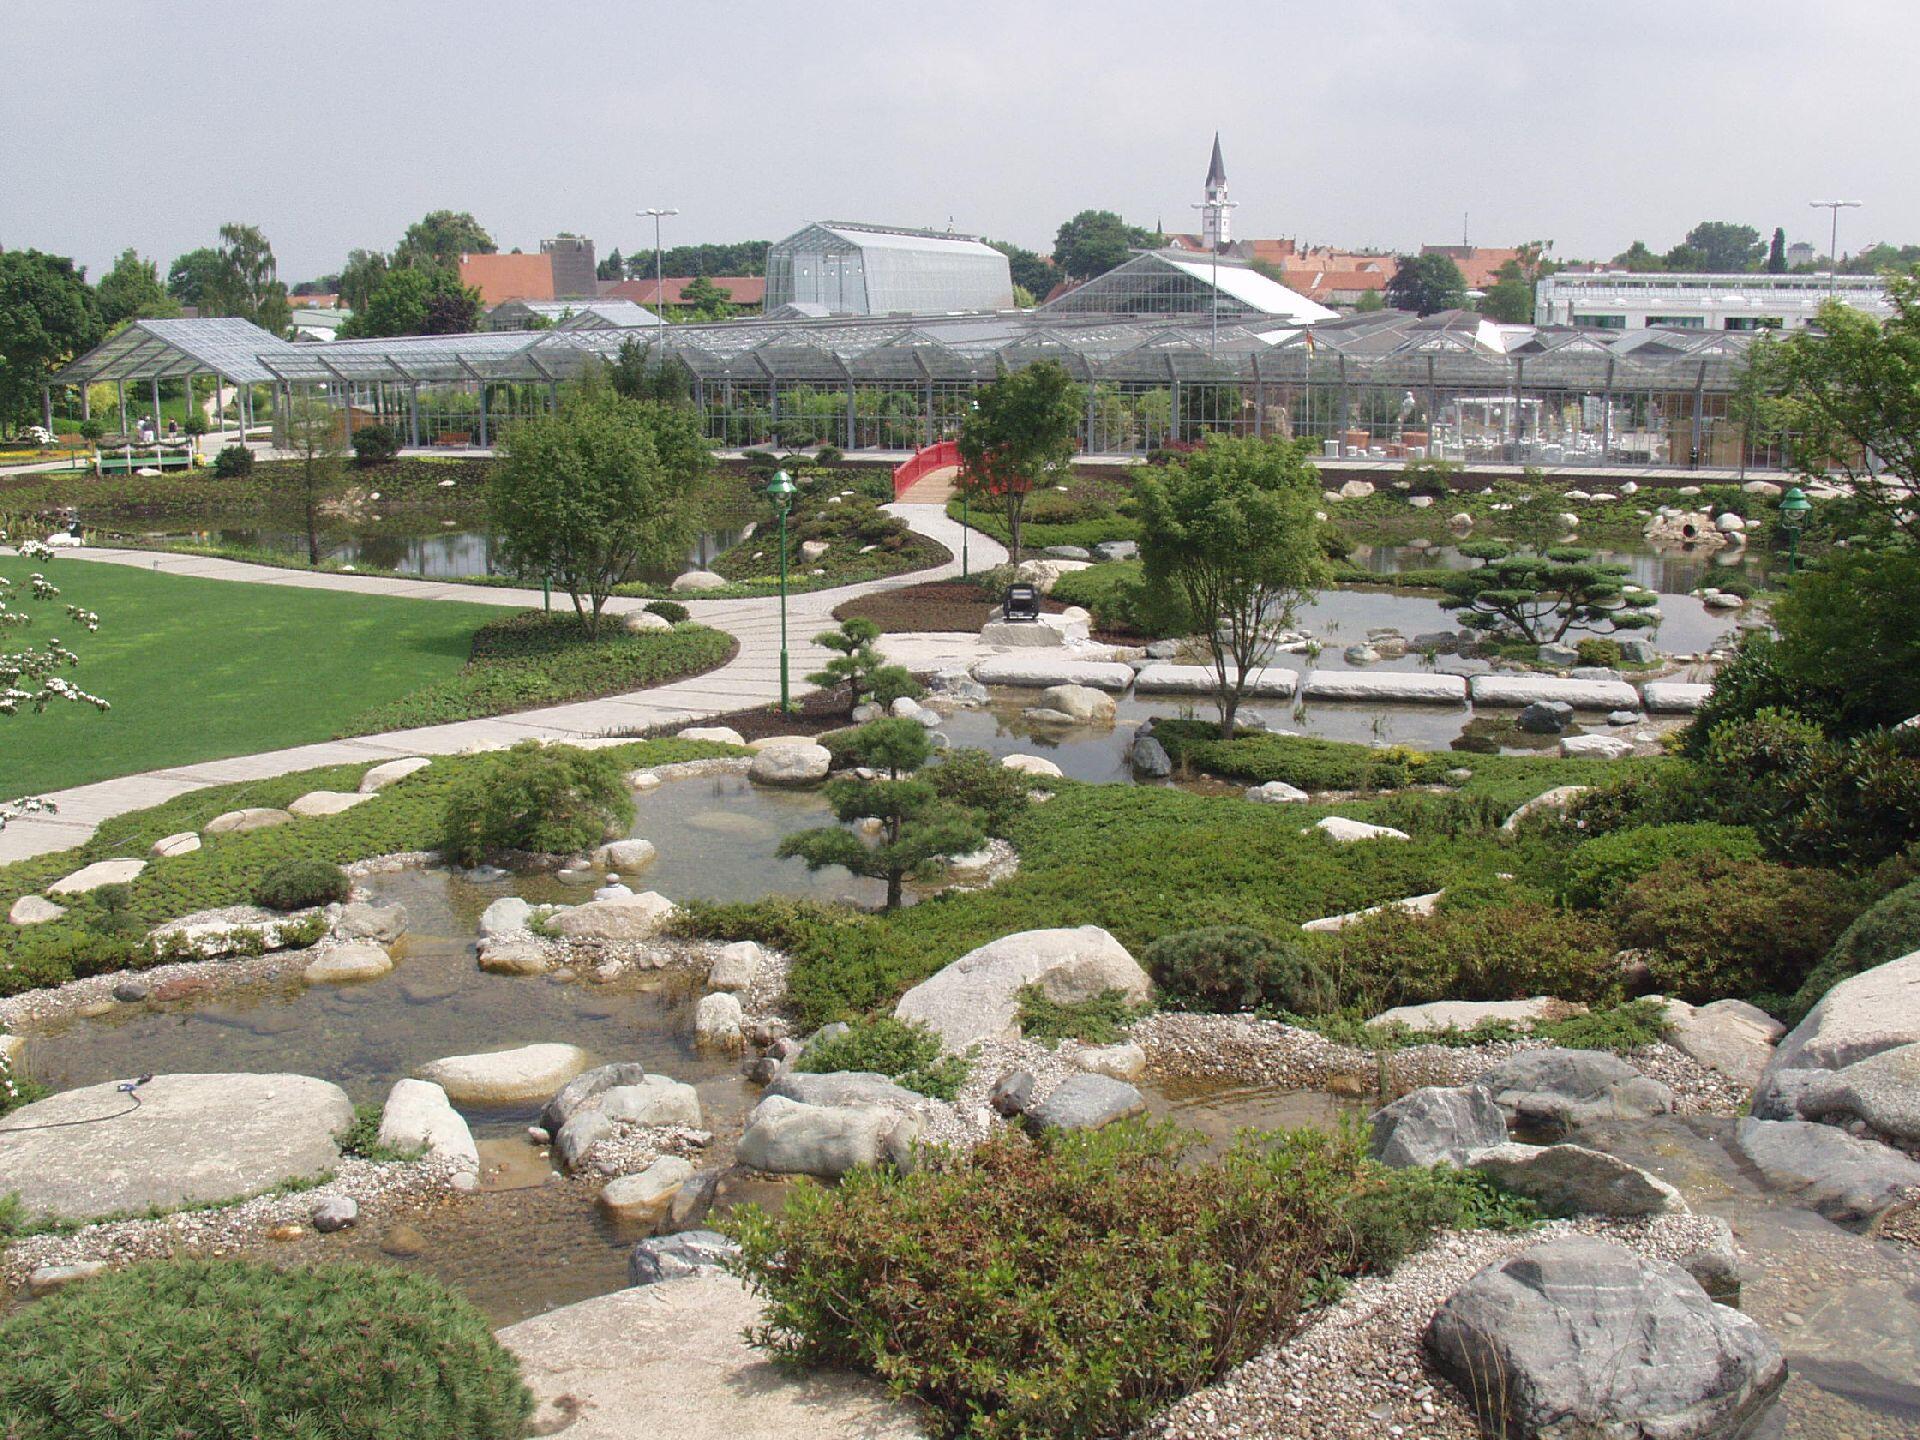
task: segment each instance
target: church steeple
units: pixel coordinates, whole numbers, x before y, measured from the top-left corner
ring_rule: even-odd
[[[1224,249],[1231,241],[1230,212],[1235,203],[1228,199],[1228,186],[1218,131],[1216,132],[1205,182],[1205,202],[1195,207],[1202,211],[1203,219],[1202,237],[1205,248],[1212,250]]]

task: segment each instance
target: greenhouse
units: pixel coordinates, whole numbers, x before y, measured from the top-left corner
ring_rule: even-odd
[[[939,314],[990,311],[1014,305],[1008,257],[972,236],[831,222],[809,225],[771,246],[767,261],[765,307],[769,312],[785,304],[820,306],[829,314],[858,316]]]
[[[487,448],[516,417],[554,404],[560,383],[634,345],[650,363],[676,366],[711,438],[727,448],[835,446],[847,451],[906,451],[954,434],[976,388],[1006,370],[1054,359],[1087,386],[1084,452],[1132,457],[1214,432],[1310,439],[1326,458],[1392,460],[1426,458],[1557,467],[1779,466],[1777,452],[1744,443],[1734,397],[1749,334],[1674,330],[1598,331],[1497,324],[1465,311],[1420,318],[1390,311],[1303,326],[1268,317],[1122,316],[1042,310],[905,318],[749,319],[631,329],[557,330],[290,344],[237,320],[138,321],[58,374],[48,407],[85,408],[88,386],[111,382],[134,395],[186,374],[215,375],[240,386],[260,413],[296,388],[318,390],[351,409],[354,423],[389,422],[409,445]]]

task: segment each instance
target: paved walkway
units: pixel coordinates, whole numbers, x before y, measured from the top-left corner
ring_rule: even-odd
[[[448,754],[504,747],[528,738],[580,741],[607,739],[665,725],[681,725],[778,700],[780,628],[778,597],[706,601],[682,596],[696,619],[734,635],[740,647],[734,659],[717,670],[643,691],[488,718],[313,744],[119,777],[50,794],[58,813],[12,820],[0,834],[0,864],[82,844],[107,818],[159,804],[195,789],[332,765],[374,762],[412,754]],[[282,569],[194,555],[88,548],[63,552],[63,557],[229,581],[467,603],[539,606],[539,590],[482,588],[451,583]],[[959,574],[956,558],[944,565],[883,580],[790,596],[788,618],[791,681],[796,697],[810,690],[803,677],[830,656],[810,643],[813,635],[832,626],[831,609],[853,597]],[[937,505],[893,505],[887,511],[959,555],[961,527]],[[969,537],[969,557],[977,569],[1004,562],[1006,550],[977,531]],[[608,602],[609,613],[643,609],[645,600],[616,597]]]

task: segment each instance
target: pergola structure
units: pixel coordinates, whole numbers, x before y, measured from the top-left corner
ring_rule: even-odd
[[[1675,330],[1601,331],[1499,324],[1465,311],[1422,318],[1389,311],[1305,325],[1272,315],[1206,317],[1015,310],[950,316],[746,318],[708,324],[473,334],[289,344],[238,320],[138,321],[52,378],[55,385],[139,381],[206,373],[283,398],[296,387],[325,393],[359,424],[375,417],[395,425],[408,445],[489,446],[515,417],[554,405],[561,383],[634,344],[653,362],[680,366],[710,438],[726,447],[834,445],[844,450],[910,450],[954,433],[978,386],[1039,359],[1061,362],[1086,388],[1085,452],[1130,455],[1220,432],[1313,439],[1329,457],[1421,458],[1555,465],[1777,465],[1777,455],[1748,446],[1734,400],[1750,334]]]

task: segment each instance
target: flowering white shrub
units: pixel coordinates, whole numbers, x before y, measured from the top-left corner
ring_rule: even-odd
[[[39,712],[51,701],[81,703],[103,712],[111,708],[107,700],[82,689],[57,672],[79,666],[79,657],[56,637],[50,636],[43,642],[9,650],[0,649],[0,715],[14,716],[24,704]],[[61,592],[44,574],[35,571],[27,579],[28,597],[19,597],[12,581],[0,575],[0,631],[25,628],[33,623],[35,616],[24,607],[28,601],[41,604],[57,600]],[[0,830],[9,820],[23,815],[54,812],[55,807],[44,799],[29,798],[0,803]],[[67,618],[89,634],[97,631],[101,623],[98,614],[71,604],[64,606]],[[55,552],[41,540],[26,538],[16,548],[21,558],[50,562]],[[7,543],[7,533],[0,529],[0,544]]]

